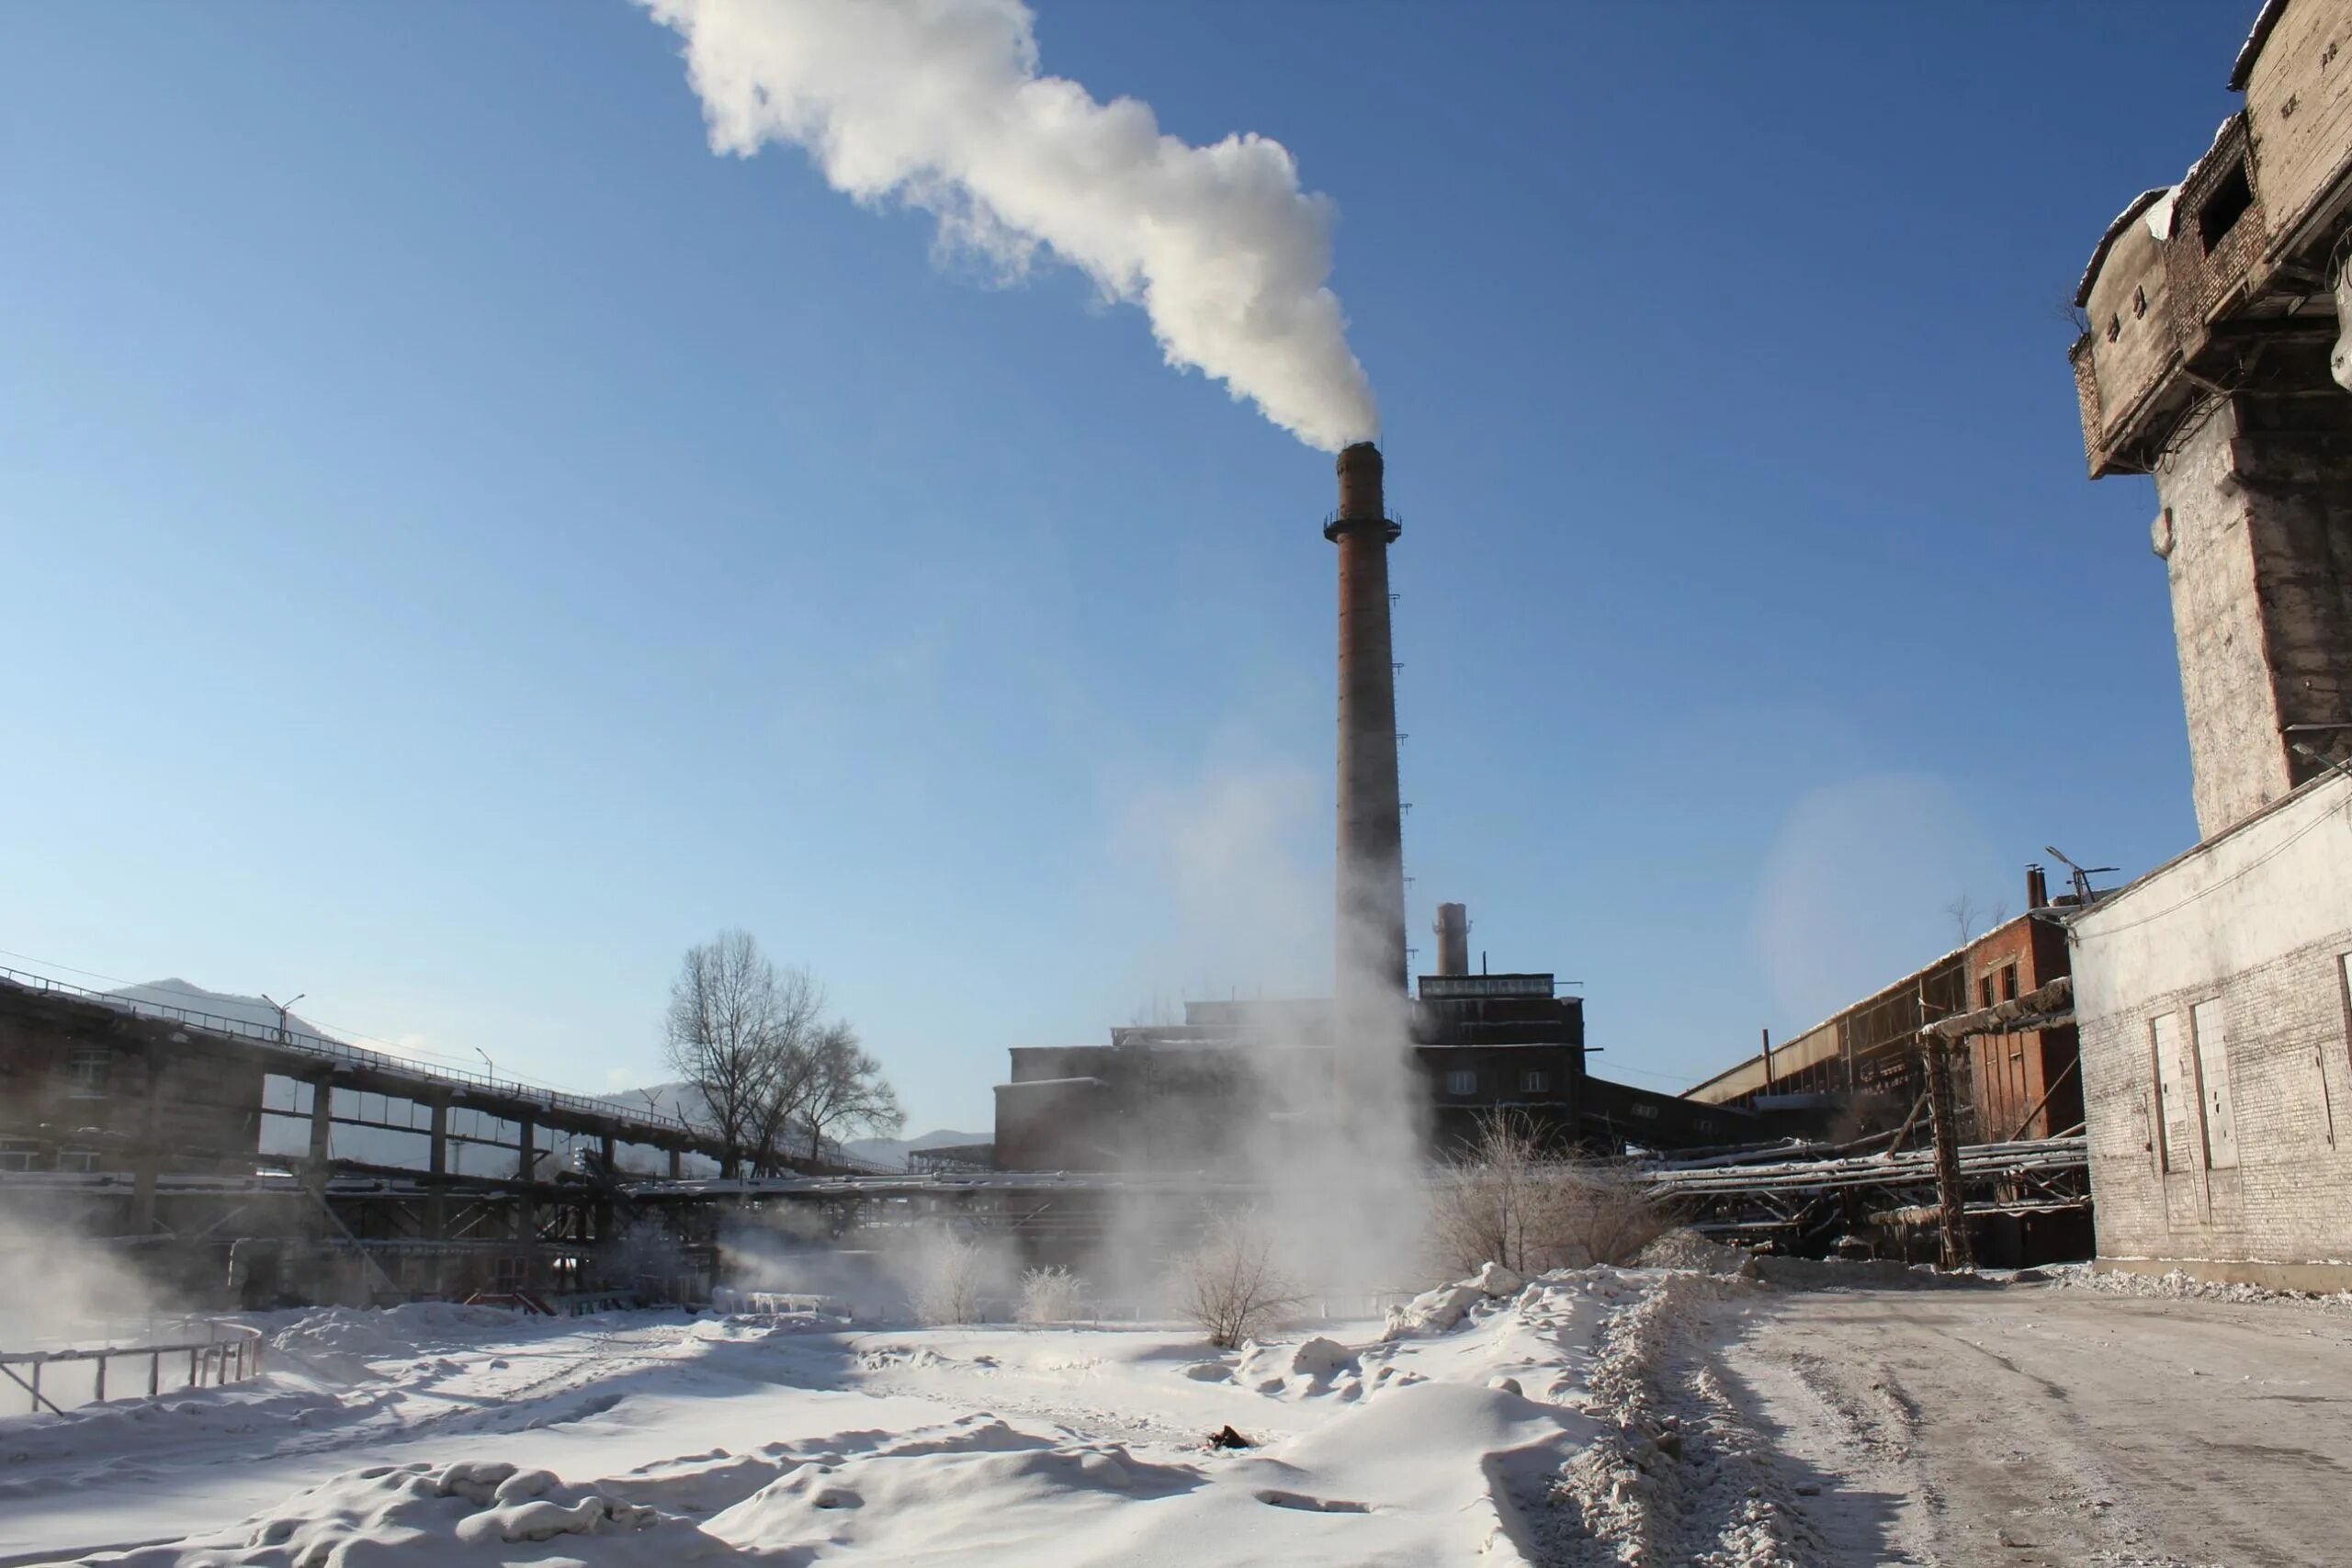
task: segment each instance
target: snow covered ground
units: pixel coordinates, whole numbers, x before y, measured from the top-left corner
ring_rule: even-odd
[[[1178,1326],[876,1328],[822,1319],[768,1321],[639,1312],[562,1322],[441,1305],[274,1315],[271,1374],[256,1385],[0,1422],[0,1562],[74,1559],[128,1563],[636,1562],[1412,1563],[1616,1561],[1579,1521],[1606,1533],[1640,1520],[1648,1470],[1700,1465],[1703,1438],[1665,1458],[1641,1410],[1640,1359],[1706,1295],[1740,1285],[1665,1271],[1602,1269],[1433,1293],[1396,1323],[1327,1324],[1238,1352],[1215,1354]],[[1723,1483],[1752,1516],[1740,1526],[1769,1542],[1772,1501]],[[1257,1446],[1221,1450],[1206,1439],[1227,1426]]]
[[[1222,1355],[1178,1325],[922,1328],[645,1312],[561,1321],[442,1305],[271,1314],[271,1374],[242,1387],[88,1407],[63,1417],[0,1417],[0,1564],[77,1559],[129,1564],[685,1563],[1351,1564],[1699,1564],[1723,1568],[1895,1562],[2146,1564],[2328,1562],[2352,1426],[2352,1319],[2323,1307],[2141,1296],[2054,1283],[1939,1287],[1899,1269],[1781,1269],[1778,1282],[1697,1248],[1680,1269],[1590,1269],[1520,1282],[1501,1273],[1430,1292],[1385,1322],[1326,1323]],[[1210,1444],[1228,1426],[1252,1447]]]

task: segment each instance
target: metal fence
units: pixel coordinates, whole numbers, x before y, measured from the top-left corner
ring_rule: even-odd
[[[151,1399],[164,1392],[225,1385],[259,1375],[263,1360],[263,1337],[257,1328],[213,1320],[200,1320],[204,1337],[196,1338],[194,1323],[170,1343],[0,1353],[0,1375],[29,1396],[31,1411],[63,1415],[53,1376],[49,1393],[42,1386],[45,1370],[87,1364],[93,1371],[88,1401],[75,1398],[75,1404],[107,1401],[111,1380],[116,1396],[142,1393]],[[117,1363],[127,1363],[128,1376],[108,1374]],[[186,1375],[180,1376],[183,1357]]]

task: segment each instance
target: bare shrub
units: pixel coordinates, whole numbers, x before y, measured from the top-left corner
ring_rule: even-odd
[[[1527,1118],[1505,1111],[1483,1120],[1476,1142],[1441,1176],[1430,1207],[1430,1240],[1437,1263],[1458,1278],[1491,1260],[1523,1275],[1553,1269],[1631,1262],[1644,1246],[1671,1227],[1671,1215],[1652,1201],[1626,1171],[1601,1163],[1579,1160],[1549,1148]]]
[[[932,1326],[980,1322],[983,1298],[990,1270],[986,1250],[975,1239],[944,1235],[934,1238],[916,1256],[910,1296],[916,1321]]]
[[[1227,1349],[1283,1322],[1296,1312],[1306,1298],[1302,1290],[1277,1263],[1273,1237],[1252,1211],[1219,1217],[1197,1247],[1178,1259],[1174,1270],[1174,1296],[1183,1314],[1204,1330],[1212,1346]]]
[[[1066,1267],[1046,1266],[1028,1269],[1022,1277],[1020,1301],[1017,1312],[1019,1321],[1028,1324],[1049,1324],[1069,1322],[1080,1315],[1086,1283]]]

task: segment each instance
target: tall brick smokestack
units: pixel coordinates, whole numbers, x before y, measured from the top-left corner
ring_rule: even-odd
[[[1335,982],[1340,998],[1366,993],[1400,996],[1406,984],[1400,812],[1387,547],[1400,536],[1402,526],[1385,513],[1382,454],[1369,442],[1348,446],[1336,458],[1340,507],[1325,526],[1326,536],[1339,547],[1338,790]]]

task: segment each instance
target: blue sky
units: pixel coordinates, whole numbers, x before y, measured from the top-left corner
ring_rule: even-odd
[[[1065,270],[1008,288],[934,247],[927,217],[839,197],[791,150],[714,157],[671,34],[621,3],[483,6],[12,6],[0,10],[0,528],[10,764],[0,770],[0,950],[103,976],[289,994],[325,1024],[574,1088],[652,1081],[663,993],[684,947],[729,925],[816,971],[893,1071],[913,1125],[985,1129],[1008,1045],[1087,1041],[1184,995],[1311,991],[1327,964],[1332,616],[1329,465],[1203,378],[1164,367],[1143,319]],[[1460,898],[1492,964],[1582,979],[1598,1071],[1657,1087],[1684,1085],[1950,946],[1954,897],[2013,910],[2041,844],[2136,873],[2194,839],[2178,690],[2146,479],[2085,480],[2062,310],[2107,218],[2194,160],[2221,118],[2246,5],[1913,7],[1037,4],[1045,70],[1149,102],[1173,134],[1274,136],[1340,211],[1333,280],[1382,402],[1391,477],[1412,924]]]

